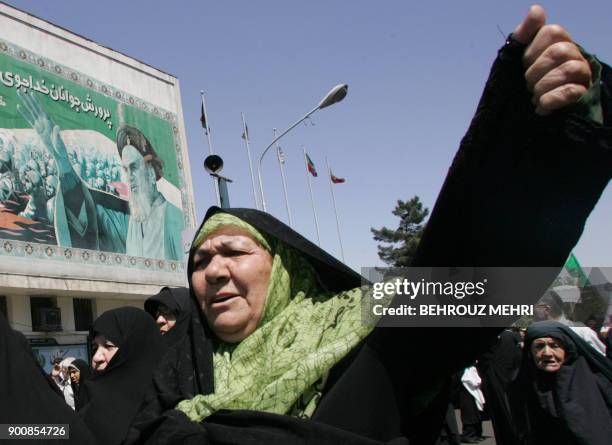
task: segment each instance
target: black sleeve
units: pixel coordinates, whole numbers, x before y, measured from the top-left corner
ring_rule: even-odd
[[[462,141],[433,210],[414,262],[414,266],[562,266],[572,248],[580,237],[586,220],[612,175],[612,136],[609,89],[612,84],[610,68],[602,63],[602,105],[605,119],[604,126],[597,125],[576,114],[562,110],[545,117],[536,115],[526,85],[521,59],[523,47],[510,39],[500,51],[469,129]]]
[[[499,52],[473,119],[450,168],[429,220],[412,266],[465,267],[534,266],[561,268],[582,233],[586,220],[606,186],[612,174],[612,129],[610,125],[612,76],[610,68],[602,63],[602,102],[604,125],[598,125],[568,110],[561,110],[548,116],[536,116],[526,85],[522,60],[523,46],[509,39]],[[471,362],[494,341],[499,329],[424,329],[410,328],[400,335],[396,328],[379,328],[370,336],[369,344],[391,363],[402,357],[418,357],[409,368],[427,380],[447,375]],[[542,294],[555,276],[542,278],[534,287],[542,291],[534,294],[534,300]],[[431,346],[437,343],[444,349],[443,360],[435,356],[437,348]]]

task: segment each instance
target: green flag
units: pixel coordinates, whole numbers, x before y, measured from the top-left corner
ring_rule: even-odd
[[[566,262],[564,268],[570,276],[572,276],[576,281],[575,285],[581,288],[589,285],[589,280],[577,259],[572,252]]]

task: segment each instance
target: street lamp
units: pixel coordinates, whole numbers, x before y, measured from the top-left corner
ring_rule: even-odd
[[[232,180],[226,177],[219,175],[219,172],[223,169],[224,163],[221,157],[213,154],[207,157],[204,162],[204,168],[210,175],[213,179],[216,185],[218,202],[218,206],[222,208],[229,208],[230,206],[228,189],[227,184],[233,182]]]
[[[277,141],[319,109],[325,108],[344,99],[347,94],[348,88],[348,84],[339,84],[330,90],[324,98],[320,101],[318,105],[284,131],[278,136],[274,138],[270,144],[264,149],[259,159],[258,170],[258,176],[261,195],[263,211],[267,211],[263,185],[262,175],[261,171],[263,158],[267,152]]]

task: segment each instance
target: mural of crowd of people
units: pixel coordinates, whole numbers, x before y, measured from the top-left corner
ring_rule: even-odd
[[[2,213],[16,215],[30,221],[22,221],[18,218],[12,219],[17,226],[29,225],[36,223],[53,225],[54,220],[54,203],[59,183],[59,178],[54,158],[45,149],[41,147],[37,137],[30,137],[26,140],[18,141],[13,130],[0,129],[0,201],[4,207]],[[127,199],[128,192],[126,184],[122,180],[122,171],[120,161],[111,155],[99,152],[95,146],[83,147],[68,146],[68,155],[73,168],[89,188],[109,193]],[[55,242],[55,233],[48,233],[52,238],[34,237],[29,240],[45,242]],[[8,234],[8,238],[18,238],[25,235],[1,229],[0,233]],[[7,223],[5,215],[2,222]]]

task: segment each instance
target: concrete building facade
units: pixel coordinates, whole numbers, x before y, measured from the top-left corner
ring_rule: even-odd
[[[162,287],[185,285],[184,246],[181,235],[195,227],[195,208],[178,79],[173,76],[55,25],[0,3],[0,308],[13,328],[23,332],[30,340],[44,367],[56,356],[84,356],[87,352],[87,329],[92,320],[108,309],[128,305],[142,307],[143,301]]]

